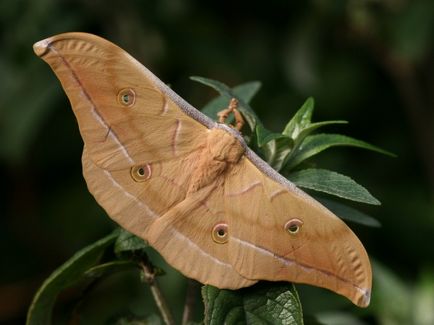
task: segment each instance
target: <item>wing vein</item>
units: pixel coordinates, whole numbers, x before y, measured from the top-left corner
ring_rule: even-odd
[[[334,273],[321,269],[302,263],[296,261],[296,260],[283,257],[272,252],[267,249],[243,240],[232,236],[231,239],[248,248],[253,249],[261,254],[270,256],[278,260],[278,261],[286,266],[293,264],[295,264],[304,270],[304,271],[309,272],[316,271],[328,277],[332,277],[345,284],[350,285],[360,292],[365,296],[369,296],[370,295],[369,291],[365,289],[358,286],[352,282],[342,277],[341,277]]]
[[[116,188],[118,188],[126,197],[135,202],[141,207],[145,209],[148,214],[154,219],[158,218],[158,214],[151,209],[150,207],[140,200],[138,198],[127,191],[114,179],[109,171],[105,170],[103,170],[104,173]]]
[[[63,55],[58,51],[56,49],[52,44],[48,44],[48,48],[52,51],[59,57],[70,72],[73,78],[76,82],[80,90],[80,92],[87,100],[91,106],[91,112],[94,117],[102,126],[108,130],[108,134],[120,148],[121,151],[131,164],[134,164],[134,161],[123,144],[121,142],[114,130],[112,129],[99,112],[94,102],[89,94],[84,87],[80,79],[75,71]]]

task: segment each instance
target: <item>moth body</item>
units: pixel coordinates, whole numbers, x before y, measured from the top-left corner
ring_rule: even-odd
[[[192,193],[205,186],[217,181],[217,179],[223,176],[233,165],[237,163],[245,151],[244,148],[238,140],[225,130],[220,128],[214,128],[209,130],[205,143],[198,156],[197,166],[193,171],[189,187],[188,194]]]

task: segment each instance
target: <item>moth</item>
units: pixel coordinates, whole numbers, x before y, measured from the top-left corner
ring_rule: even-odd
[[[188,277],[221,288],[235,289],[250,286],[261,280],[303,283],[326,288],[346,297],[358,306],[367,307],[370,300],[372,275],[368,256],[361,242],[343,221],[270,167],[248,147],[239,132],[223,123],[215,122],[191,106],[124,50],[110,42],[97,36],[84,33],[65,33],[34,43],[34,52],[51,66],[61,83],[72,105],[84,143],[82,159],[84,177],[91,193],[112,219],[124,228],[147,241],[174,267]]]

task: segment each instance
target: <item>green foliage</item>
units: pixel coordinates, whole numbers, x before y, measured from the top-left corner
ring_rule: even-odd
[[[333,200],[328,199],[321,197],[315,196],[316,200],[317,200],[325,206],[331,211],[344,220],[345,220],[361,224],[366,226],[375,227],[380,227],[381,225],[379,221],[351,207]]]
[[[202,111],[216,120],[218,112],[227,106],[231,98],[236,98],[239,103],[239,108],[250,129],[250,144],[273,168],[284,173],[293,182],[300,187],[350,200],[371,204],[380,204],[366,189],[348,177],[333,171],[310,168],[293,171],[294,167],[303,166],[305,160],[332,146],[352,146],[370,150],[385,154],[389,153],[365,142],[348,137],[334,134],[311,134],[316,130],[327,125],[347,123],[342,121],[311,122],[314,106],[313,98],[309,98],[286,125],[282,133],[276,133],[266,129],[249,104],[260,87],[260,82],[249,82],[231,88],[220,82],[200,77],[192,77],[192,79],[215,89],[219,92],[219,96],[208,103]],[[120,230],[87,247],[78,252],[47,279],[37,293],[29,310],[27,324],[50,324],[50,317],[57,296],[62,290],[81,281],[91,281],[97,279],[102,279],[108,275],[126,270],[143,268],[144,264],[148,265],[153,275],[164,275],[163,271],[153,266],[148,258],[149,248],[145,241],[124,230]],[[202,293],[205,309],[204,324],[303,324],[303,314],[300,301],[295,287],[289,283],[276,283],[262,282],[251,287],[235,291],[218,289],[210,286],[203,286]],[[342,218],[368,226],[379,227],[378,221],[352,208],[335,201],[320,198],[324,204]],[[114,317],[112,324],[159,324],[163,321],[157,316],[139,317],[135,315]]]
[[[297,166],[306,160],[329,148],[339,146],[347,146],[356,147],[369,150],[388,155],[393,157],[393,154],[365,142],[347,136],[336,134],[317,134],[315,135],[307,136],[294,151],[291,157],[286,160],[287,168],[291,169]]]
[[[227,290],[221,290],[211,286],[204,286],[202,289],[202,294],[205,306],[205,324],[213,325],[226,324],[277,324],[298,325],[303,324],[303,319],[301,305],[299,298],[294,286],[288,283],[273,283],[263,282],[248,288],[242,289],[237,291]]]
[[[82,249],[56,270],[45,281],[36,294],[29,309],[27,319],[27,325],[42,324],[51,324],[51,315],[58,295],[64,290],[79,283],[84,284],[89,288],[94,281],[104,278],[112,274],[128,270],[135,269],[139,270],[141,264],[147,257],[145,250],[148,246],[143,240],[122,229],[117,229],[113,233]],[[143,319],[124,317],[118,318],[114,324],[160,324],[158,316],[154,315]],[[161,275],[165,273],[155,268],[155,275]],[[108,255],[110,259],[104,260],[104,255]],[[147,263],[152,266],[148,261]]]
[[[55,271],[44,282],[36,294],[28,311],[27,325],[51,324],[51,315],[56,299],[60,292],[89,276],[94,277],[103,273],[90,271],[100,260],[106,248],[116,240],[118,233],[117,231],[86,247],[79,251],[72,257]],[[90,273],[86,274],[87,270]]]
[[[84,272],[84,276],[89,278],[93,278],[95,279],[115,273],[131,269],[131,267],[137,267],[137,264],[131,261],[125,260],[115,260],[110,262],[102,263],[90,268]]]
[[[418,278],[412,284],[405,281],[394,271],[378,261],[374,261],[373,266],[373,270],[376,281],[375,288],[375,292],[373,296],[373,304],[376,313],[381,324],[391,325],[408,324],[434,324],[434,278],[432,269],[423,269]]]
[[[345,124],[348,122],[341,120],[331,121],[327,121],[315,123],[311,123],[311,120],[314,108],[314,99],[311,97],[306,100],[306,101],[293,117],[288,123],[282,133],[287,136],[294,140],[297,140],[300,144],[307,135],[316,129],[323,126],[334,124]]]
[[[332,171],[321,169],[313,169],[309,168],[295,172],[290,174],[289,179],[299,187],[326,193],[332,195],[346,199],[374,205],[378,205],[381,203],[375,198],[363,187],[350,178],[341,174]]]
[[[142,239],[132,234],[127,231],[122,229],[115,243],[114,248],[114,252],[119,258],[125,257],[129,258],[133,255],[140,256],[144,254],[146,249],[149,245]]]
[[[314,106],[313,98],[308,98],[287,124],[282,133],[275,133],[265,128],[249,105],[245,104],[241,112],[250,119],[255,119],[251,124],[257,126],[252,129],[255,133],[256,145],[263,150],[262,155],[271,166],[278,171],[284,171],[288,178],[299,186],[313,190],[323,192],[343,198],[360,202],[377,205],[381,203],[366,190],[366,189],[348,177],[335,172],[322,169],[306,169],[291,173],[292,169],[301,164],[306,160],[328,148],[336,146],[351,146],[369,150],[391,156],[392,154],[382,149],[360,140],[354,139],[350,137],[336,134],[320,134],[312,135],[311,133],[323,126],[334,124],[345,124],[347,121],[330,121],[311,123]],[[227,107],[230,98],[237,98],[240,103],[248,103],[259,88],[255,82],[240,85],[237,89],[242,86],[243,94],[249,94],[249,97],[242,97],[223,83],[195,76],[194,79],[210,86],[220,92],[219,106],[213,106],[213,110],[209,110],[209,103],[205,108],[212,118],[216,119],[218,111]],[[227,106],[224,106],[224,99]]]

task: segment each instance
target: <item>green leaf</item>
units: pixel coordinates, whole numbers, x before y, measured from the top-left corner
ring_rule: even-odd
[[[296,139],[299,133],[311,123],[311,119],[314,107],[314,99],[311,97],[309,97],[302,106],[295,114],[291,120],[287,124],[282,134],[286,135],[292,138],[292,139]]]
[[[363,141],[352,138],[347,136],[336,134],[317,134],[313,135],[307,136],[299,148],[292,153],[285,167],[289,169],[293,168],[305,160],[331,147],[340,146],[349,146],[361,148],[373,151],[394,157],[395,155],[391,153],[380,148]]]
[[[129,315],[123,315],[115,317],[111,319],[107,322],[107,325],[162,325],[164,324],[161,318],[157,315],[153,314],[147,317],[136,317],[138,316],[127,314]]]
[[[281,170],[286,160],[292,149],[293,142],[291,138],[284,136],[286,137],[280,137],[267,142],[263,149],[266,162],[274,169],[277,171]]]
[[[349,122],[342,120],[331,120],[333,121],[328,121],[318,122],[310,124],[301,130],[297,136],[295,140],[300,143],[311,133],[321,127],[329,125],[338,124],[346,124]]]
[[[103,276],[127,270],[138,267],[138,265],[132,261],[116,260],[117,261],[113,261],[102,264],[97,265],[93,267],[84,272],[84,276],[88,277],[89,278],[99,278]]]
[[[257,124],[262,124],[253,110],[248,103],[260,87],[260,82],[252,82],[240,85],[232,89],[226,85],[218,81],[206,78],[196,76],[192,76],[190,79],[211,87],[220,93],[220,97],[216,101],[212,101],[204,107],[202,111],[207,115],[213,119],[215,119],[218,112],[228,107],[229,99],[236,98],[239,103],[238,109],[242,114],[253,133]]]
[[[26,325],[31,325],[50,324],[52,311],[56,299],[59,293],[64,289],[74,284],[80,280],[88,269],[97,264],[106,248],[115,241],[119,233],[116,231],[111,234],[82,249],[75,254],[66,262],[51,274],[44,282],[34,297],[28,312]]]
[[[120,233],[116,241],[114,246],[114,250],[115,254],[119,257],[125,256],[129,257],[135,254],[141,255],[141,253],[144,253],[145,249],[149,246],[147,242],[131,233],[121,228],[120,229]]]
[[[295,325],[303,324],[303,320],[301,304],[294,286],[289,283],[283,283],[261,282],[251,287],[242,289],[236,291],[228,290],[223,290],[210,286],[204,286],[202,289],[202,294],[205,306],[205,318],[204,322],[206,325],[229,324],[286,324]]]
[[[315,196],[315,199],[321,203],[340,218],[345,220],[371,227],[381,227],[380,222],[376,219],[357,210],[351,207],[332,200],[327,199],[320,197]]]
[[[316,123],[311,123],[312,114],[314,109],[314,99],[311,97],[309,97],[302,106],[288,123],[284,129],[282,133],[283,134],[290,137],[295,141],[301,142],[305,137],[315,130],[323,126],[334,124],[344,124],[349,123],[346,121],[338,120],[318,122]]]
[[[248,104],[260,89],[261,87],[261,82],[257,81],[250,81],[252,82],[248,82],[235,86],[232,90],[235,95],[236,95],[245,102]]]
[[[307,169],[295,172],[289,175],[288,179],[300,187],[326,193],[350,200],[376,205],[380,205],[380,202],[374,197],[363,187],[350,178],[341,174],[331,171],[323,169]]]
[[[256,128],[257,143],[259,147],[262,147],[269,142],[276,139],[287,139],[288,143],[292,144],[292,139],[284,135],[279,133],[275,133],[267,129],[261,125],[257,125]]]

